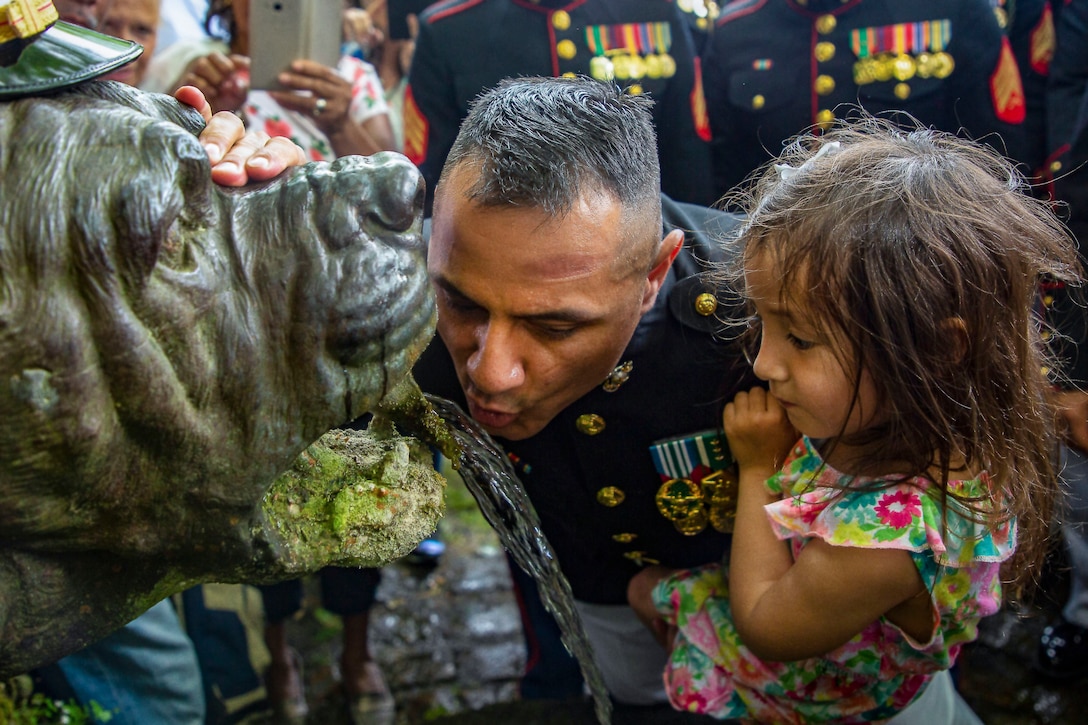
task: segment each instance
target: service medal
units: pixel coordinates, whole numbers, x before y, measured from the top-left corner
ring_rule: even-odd
[[[663,77],[663,71],[664,63],[658,55],[654,54],[649,54],[644,59],[646,76],[652,79],[658,79]]]
[[[955,65],[953,57],[944,50],[936,54],[937,66],[933,75],[940,79],[947,78],[953,72]]]
[[[904,53],[895,56],[892,65],[892,74],[898,81],[907,81],[914,77],[916,70],[916,62],[914,58],[908,54]]]
[[[595,79],[599,81],[612,81],[615,77],[614,66],[612,62],[609,58],[602,56],[595,56],[590,61],[590,75]]]
[[[675,59],[667,53],[661,53],[659,56],[662,62],[662,78],[671,78],[676,72],[676,68],[677,68]]]

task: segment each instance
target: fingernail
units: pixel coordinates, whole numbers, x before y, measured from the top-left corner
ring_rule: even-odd
[[[270,164],[269,159],[262,156],[256,156],[250,158],[247,162],[247,166],[254,168],[267,168]]]
[[[216,168],[218,172],[233,174],[239,173],[242,171],[236,162],[228,161],[217,165]]]
[[[219,162],[222,156],[222,152],[218,145],[214,144],[206,144],[204,147],[209,158],[210,163],[214,165]]]

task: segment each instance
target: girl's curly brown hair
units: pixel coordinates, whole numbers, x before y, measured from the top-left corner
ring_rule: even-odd
[[[1017,553],[1005,570],[1018,585],[1033,582],[1044,557],[1059,487],[1055,470],[1057,439],[1045,369],[1048,364],[1035,309],[1042,275],[1079,284],[1081,274],[1074,242],[1047,207],[1024,192],[1027,185],[1011,163],[984,145],[925,128],[905,129],[869,116],[819,135],[795,138],[776,162],[797,170],[765,168],[747,192],[735,197],[749,213],[740,241],[745,247],[738,260],[768,253],[784,276],[782,283],[835,338],[849,341],[842,364],[870,373],[888,414],[886,424],[865,433],[880,460],[903,462],[905,476],[929,476],[948,497],[949,471],[960,463],[989,472],[994,489],[992,501],[963,501],[983,522],[994,527],[1015,516],[1019,530]],[[838,150],[815,157],[821,146],[836,142]],[[743,278],[742,268],[726,270],[733,283]]]

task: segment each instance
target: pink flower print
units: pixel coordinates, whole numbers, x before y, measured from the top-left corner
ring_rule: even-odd
[[[810,526],[814,524],[827,507],[827,501],[821,501],[815,503],[805,502],[796,507],[798,515],[803,523]]]
[[[264,131],[270,136],[275,137],[283,137],[290,138],[293,130],[290,124],[276,117],[266,119]]]
[[[882,496],[875,508],[878,517],[882,522],[891,526],[896,529],[906,528],[916,516],[920,515],[920,500],[918,496],[911,492],[899,490]]]
[[[705,712],[706,702],[702,688],[694,681],[692,669],[685,666],[670,666],[665,671],[665,683],[670,695],[674,708],[684,711],[697,712]]]

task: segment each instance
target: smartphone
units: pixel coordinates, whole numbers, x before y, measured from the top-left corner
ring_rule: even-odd
[[[332,68],[337,66],[341,52],[343,3],[339,0],[249,0],[250,44],[250,87],[254,89],[281,89],[276,77],[298,59],[314,60]]]
[[[388,18],[388,35],[390,40],[404,40],[411,39],[407,21],[408,14],[420,14],[430,4],[436,0],[388,0],[387,6]]]

